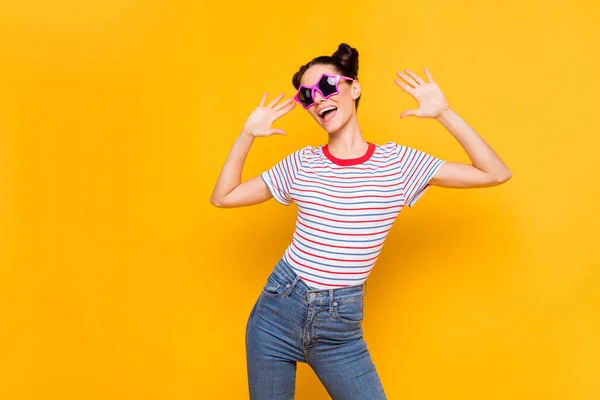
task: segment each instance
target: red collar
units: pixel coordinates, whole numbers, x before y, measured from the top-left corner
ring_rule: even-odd
[[[335,164],[342,166],[358,165],[363,163],[370,159],[376,148],[375,144],[368,142],[368,149],[364,155],[357,158],[343,159],[337,158],[331,154],[328,148],[328,145],[322,146],[322,150],[325,156],[331,161]]]

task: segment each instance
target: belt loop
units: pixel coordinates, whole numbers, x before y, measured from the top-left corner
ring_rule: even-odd
[[[333,310],[333,301],[334,303],[333,289],[329,289],[330,300],[329,303],[329,312],[332,312]]]
[[[368,292],[368,285],[366,281],[365,282],[365,288],[366,292],[365,290],[365,296]]]

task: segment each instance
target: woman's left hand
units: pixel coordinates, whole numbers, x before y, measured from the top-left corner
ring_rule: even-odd
[[[436,118],[445,110],[449,109],[448,103],[440,88],[434,81],[428,69],[424,67],[424,70],[429,82],[425,82],[420,76],[409,70],[405,70],[406,74],[399,71],[396,74],[403,79],[406,83],[399,80],[394,81],[398,86],[415,98],[418,102],[419,107],[415,110],[407,110],[401,113],[400,118],[408,116],[416,116],[422,118]]]

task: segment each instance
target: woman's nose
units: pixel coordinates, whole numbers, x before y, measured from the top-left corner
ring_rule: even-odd
[[[319,92],[315,90],[313,96],[313,97],[315,104],[317,104],[323,101],[324,99],[323,97]]]

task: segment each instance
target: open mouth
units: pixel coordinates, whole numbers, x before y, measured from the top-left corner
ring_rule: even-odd
[[[320,111],[319,116],[324,122],[327,122],[331,120],[336,115],[337,111],[337,107],[333,106],[330,106]]]

